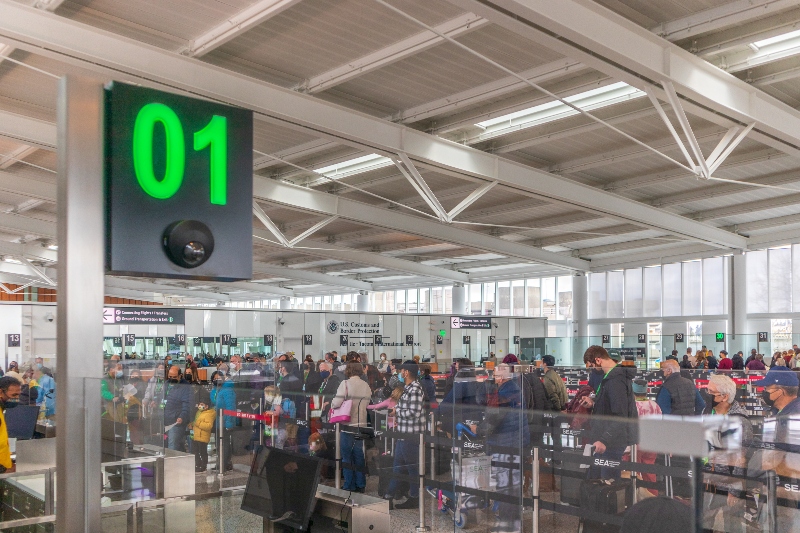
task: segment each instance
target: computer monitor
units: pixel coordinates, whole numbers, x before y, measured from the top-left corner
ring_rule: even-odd
[[[15,407],[6,409],[4,413],[9,438],[15,438],[21,440],[28,440],[33,438],[38,417],[40,411],[40,407],[35,405],[18,405]]]
[[[316,505],[316,494],[322,463],[318,458],[269,447],[263,447],[257,453],[252,464],[242,503],[241,509],[263,517],[283,526],[303,531],[308,528],[310,517]]]

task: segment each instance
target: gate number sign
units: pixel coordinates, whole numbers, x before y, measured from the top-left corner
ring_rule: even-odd
[[[304,335],[304,344],[305,346],[309,346],[313,345],[312,339],[312,335]]]
[[[20,335],[18,334],[9,334],[7,338],[7,343],[8,347],[20,347]]]

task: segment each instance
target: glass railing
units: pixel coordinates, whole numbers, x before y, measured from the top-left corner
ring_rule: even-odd
[[[582,368],[557,368],[573,404],[571,412],[553,410],[536,365],[459,371],[430,401],[409,401],[431,389],[427,377],[417,386],[372,373],[362,381],[354,367],[344,385],[338,372],[331,377],[300,373],[292,363],[273,372],[230,372],[221,382],[177,383],[106,378],[101,395],[89,408],[100,418],[102,462],[95,467],[101,480],[102,531],[259,530],[265,518],[242,509],[261,449],[276,447],[320,462],[314,521],[341,529],[343,523],[373,525],[373,532],[410,530],[421,525],[435,530],[504,531],[577,530],[580,522],[590,529],[600,523],[613,529],[652,511],[647,500],[665,496],[675,519],[717,531],[791,531],[800,526],[800,420],[773,416],[760,399],[762,389],[753,384],[758,374],[729,371],[739,416],[660,417],[655,399],[664,381],[661,371],[626,365],[620,366],[620,384],[636,377],[647,382],[646,393],[613,401],[636,410],[610,416],[606,402],[596,415],[573,399],[595,393],[597,402],[605,402],[602,389],[589,389],[590,373]],[[51,531],[56,516],[54,450],[52,437],[16,441],[17,472],[0,475],[3,531]],[[281,516],[305,511],[275,504],[265,530],[281,531]],[[708,370],[685,370],[701,391],[708,386]],[[331,412],[346,396],[355,402],[347,413]],[[390,395],[396,390],[403,395],[398,409]],[[711,398],[705,396],[707,414],[711,412]],[[41,459],[51,460],[51,466],[41,467]],[[358,510],[373,509],[368,518]]]

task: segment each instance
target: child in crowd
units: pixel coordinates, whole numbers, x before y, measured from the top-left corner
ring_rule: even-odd
[[[193,432],[192,450],[195,456],[196,473],[206,472],[208,460],[208,446],[210,439],[216,416],[216,409],[209,409],[210,403],[210,398],[208,392],[202,391],[197,406],[197,411],[194,420],[191,425]]]

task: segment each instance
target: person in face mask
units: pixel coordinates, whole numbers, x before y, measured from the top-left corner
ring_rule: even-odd
[[[101,381],[101,397],[106,403],[106,413],[103,415],[117,422],[125,423],[124,412],[124,400],[121,392],[123,384],[123,371],[121,363],[112,363],[109,366],[106,378]]]
[[[210,407],[210,399],[207,392],[201,391],[197,406],[197,411],[194,420],[190,426],[193,430],[192,445],[192,450],[195,456],[196,472],[201,473],[206,471],[208,462],[208,446],[216,417],[216,410]]]
[[[386,353],[381,353],[380,356],[380,360],[377,366],[377,367],[379,371],[380,372],[384,374],[388,371],[389,367],[389,364]]]
[[[275,386],[269,386],[264,389],[264,413],[268,417],[264,427],[265,443],[278,449],[282,449],[287,438],[286,423],[279,420],[283,412],[283,399],[279,388]]]
[[[5,376],[0,379],[0,473],[12,472],[16,469],[13,463],[12,463],[6,422],[2,411],[7,408],[11,403],[18,401],[21,390],[21,385],[19,381],[13,377]]]
[[[765,387],[761,399],[779,417],[800,416],[800,399],[798,399],[798,387],[800,383],[796,374],[786,367],[775,367],[770,370],[762,380],[754,382],[752,386]]]
[[[181,374],[178,366],[172,366],[168,372],[168,382],[166,386],[166,392],[164,410],[164,421],[165,427],[171,427],[167,431],[168,449],[180,451],[186,451],[186,427],[190,419],[193,403],[192,387],[181,380]]]

